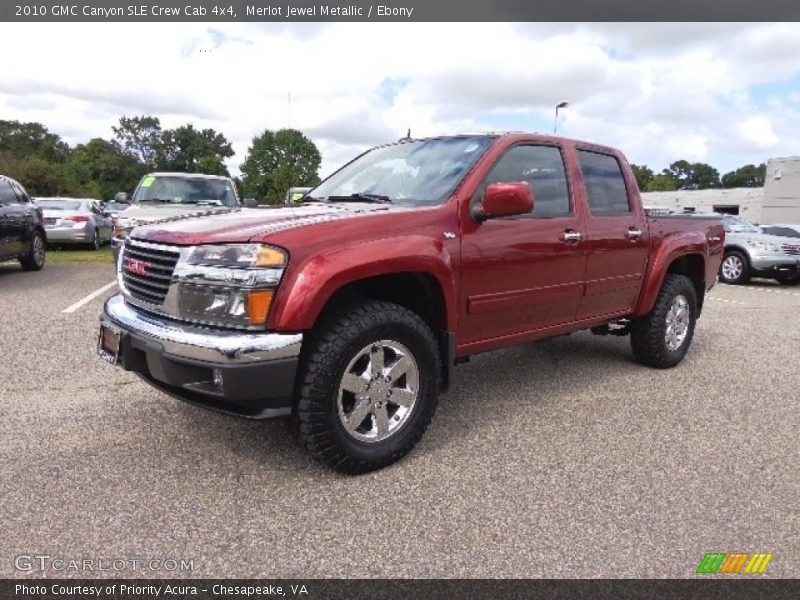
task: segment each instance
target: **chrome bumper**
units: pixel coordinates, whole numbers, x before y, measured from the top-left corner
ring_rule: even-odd
[[[293,334],[239,332],[196,327],[149,316],[132,308],[126,304],[121,294],[113,295],[106,303],[100,320],[110,326],[153,341],[161,345],[165,354],[170,357],[223,366],[252,364],[260,362],[299,357],[303,337],[301,333]]]

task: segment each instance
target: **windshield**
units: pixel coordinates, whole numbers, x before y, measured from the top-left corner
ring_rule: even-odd
[[[761,233],[760,229],[746,221],[742,219],[734,217],[726,217],[723,221],[725,231],[733,233]]]
[[[330,177],[309,193],[310,197],[320,199],[358,195],[385,197],[397,204],[420,206],[430,206],[442,203],[452,192],[456,186],[493,142],[494,138],[482,136],[435,139],[403,142],[371,150]]]
[[[53,210],[68,210],[72,211],[80,209],[81,202],[77,200],[67,200],[45,199],[37,199],[37,205],[44,209]]]
[[[203,204],[223,206],[237,206],[235,193],[230,182],[223,179],[216,179],[149,175],[144,177],[135,192],[133,198],[133,203],[152,202],[180,204]]]

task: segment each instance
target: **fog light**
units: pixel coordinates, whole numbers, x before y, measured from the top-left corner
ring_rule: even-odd
[[[222,390],[223,386],[223,375],[222,370],[218,369],[213,369],[213,382],[216,387]]]

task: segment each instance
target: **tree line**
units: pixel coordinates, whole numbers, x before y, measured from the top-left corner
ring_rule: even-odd
[[[721,176],[717,169],[705,163],[691,163],[685,160],[679,160],[670,164],[668,168],[657,174],[647,166],[631,165],[641,191],[670,191],[682,189],[698,189],[752,187],[763,187],[766,173],[766,164],[755,165],[749,164],[740,167]]]
[[[42,123],[0,120],[0,172],[21,182],[32,196],[62,196],[85,197],[108,200],[120,191],[131,192],[143,174],[154,171],[169,171],[229,175],[224,160],[235,156],[231,144],[223,134],[212,129],[197,129],[191,123],[171,129],[164,129],[156,116],[122,116],[112,130],[113,135],[109,139],[95,138],[72,147],[57,134],[49,131]],[[261,203],[279,203],[288,187],[317,185],[321,154],[315,144],[300,131],[293,129],[283,129],[275,131],[267,130],[254,137],[240,168],[241,176],[234,179],[241,196],[254,198]]]

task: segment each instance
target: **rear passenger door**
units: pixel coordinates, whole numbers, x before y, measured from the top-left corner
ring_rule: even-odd
[[[635,306],[643,280],[648,257],[648,240],[645,216],[640,203],[631,201],[633,181],[626,181],[618,156],[594,150],[577,148],[577,154],[589,211],[586,224],[586,237],[587,257],[585,294],[578,311],[578,318],[586,318],[604,315],[620,315],[631,311]]]

